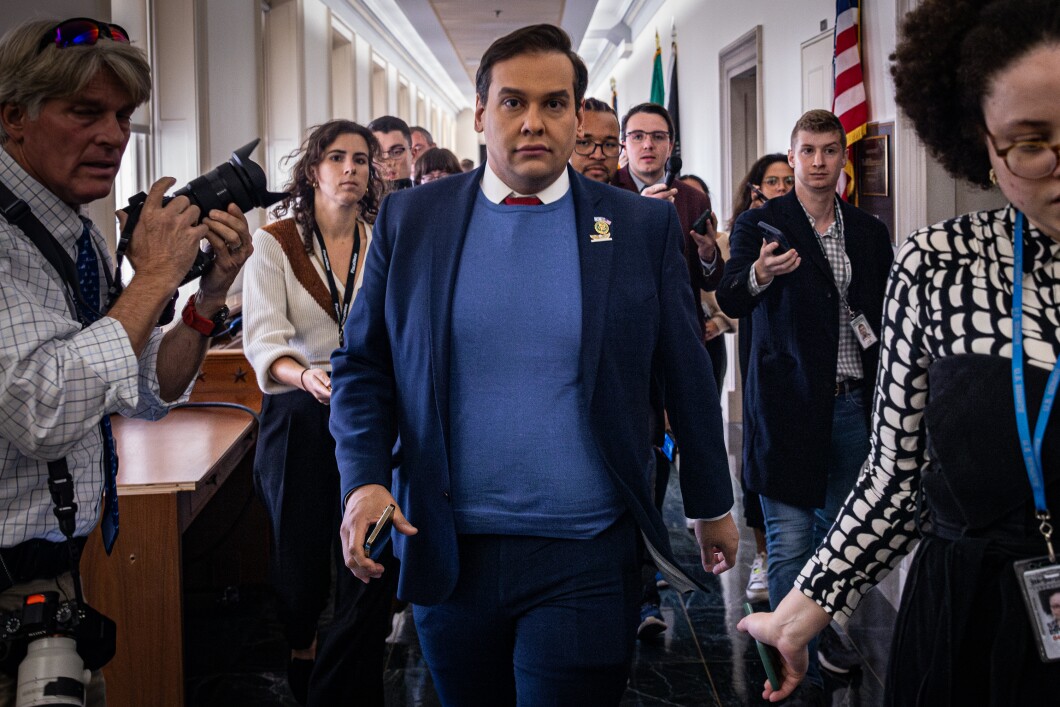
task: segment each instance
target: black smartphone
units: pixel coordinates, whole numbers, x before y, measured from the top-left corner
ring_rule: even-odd
[[[767,678],[772,686],[773,690],[779,690],[781,686],[779,664],[780,660],[779,655],[775,648],[755,639],[757,650],[766,672]],[[746,602],[743,603],[745,616],[754,613],[750,604]]]
[[[752,199],[757,196],[759,198],[764,202],[769,201],[769,197],[765,195],[759,187],[753,184],[748,184],[749,187],[752,193]]]
[[[712,221],[712,210],[708,207],[697,219],[692,225],[692,230],[702,235],[706,235],[706,226],[708,221]]]
[[[384,510],[379,519],[374,525],[370,526],[368,534],[363,547],[366,556],[374,561],[377,560],[390,538],[390,530],[392,523],[393,514],[396,508],[393,504],[389,504]]]
[[[779,244],[777,248],[772,252],[774,256],[781,255],[789,250],[790,246],[783,232],[771,225],[763,221],[758,221],[757,226],[763,231],[766,242],[775,242]]]

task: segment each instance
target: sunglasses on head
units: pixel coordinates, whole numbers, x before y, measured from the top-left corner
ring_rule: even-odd
[[[91,46],[96,44],[100,38],[104,38],[123,43],[130,43],[130,39],[127,31],[119,25],[105,23],[89,18],[74,18],[60,22],[46,32],[39,43],[38,52],[46,48],[49,44],[53,44],[60,48],[65,48],[73,46]]]

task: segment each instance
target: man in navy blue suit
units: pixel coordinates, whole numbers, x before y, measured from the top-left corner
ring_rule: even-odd
[[[381,205],[359,295],[347,324],[346,345],[333,355],[332,420],[345,500],[342,539],[347,565],[364,582],[381,576],[384,568],[364,555],[366,529],[393,503],[395,552],[401,560],[398,595],[412,604],[420,642],[441,700],[446,705],[570,704],[616,705],[627,683],[639,615],[638,541],[681,590],[695,586],[673,560],[662,519],[651,502],[650,387],[658,372],[682,455],[681,482],[687,516],[695,517],[704,569],[719,573],[733,565],[738,542],[718,397],[701,339],[682,251],[682,232],[674,206],[587,180],[567,166],[579,125],[587,72],[562,29],[536,24],[497,40],[485,53],[478,69],[475,126],[485,134],[488,162],[478,170],[391,195]],[[400,437],[400,452],[392,478],[392,449]]]

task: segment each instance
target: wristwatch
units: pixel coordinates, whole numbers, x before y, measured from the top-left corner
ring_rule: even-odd
[[[209,337],[217,336],[225,331],[229,312],[227,305],[223,305],[211,318],[204,317],[198,313],[195,307],[195,295],[192,294],[182,312],[182,321],[188,326],[204,336]]]

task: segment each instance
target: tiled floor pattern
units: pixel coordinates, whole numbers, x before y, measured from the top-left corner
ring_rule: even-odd
[[[717,578],[703,573],[694,539],[685,528],[676,477],[671,479],[665,511],[675,555],[686,568],[695,568],[709,591],[682,596],[670,589],[662,591],[662,614],[670,628],[654,643],[638,643],[633,673],[622,707],[765,705],[760,695],[765,676],[752,641],[734,628],[742,613],[745,588],[754,551],[752,536],[738,517],[742,532],[740,566]],[[187,660],[187,704],[202,707],[245,705],[296,705],[285,684],[286,649],[276,617],[274,598],[267,587],[250,586],[190,598],[186,619],[189,649]],[[875,591],[864,600],[850,628],[850,635],[865,664],[845,681],[829,679],[826,686],[833,707],[869,707],[882,704],[882,682],[895,609]],[[385,676],[388,707],[432,707],[438,704],[409,619],[391,635]],[[738,465],[739,428],[734,425],[729,439],[734,470]],[[763,603],[754,608],[769,609]]]

